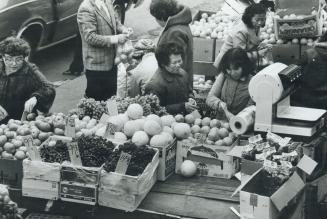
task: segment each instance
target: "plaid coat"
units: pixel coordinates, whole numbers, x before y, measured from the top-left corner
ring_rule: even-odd
[[[107,71],[111,70],[114,65],[114,60],[116,52],[116,45],[111,43],[112,39],[112,36],[118,34],[116,33],[121,33],[123,27],[116,17],[111,0],[105,0],[110,16],[108,16],[104,10],[96,5],[96,0],[84,0],[80,6],[78,11],[77,18],[79,29],[81,35],[82,41],[83,59],[84,65],[87,70],[100,71]]]

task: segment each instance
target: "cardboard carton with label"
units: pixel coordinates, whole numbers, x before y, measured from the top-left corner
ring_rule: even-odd
[[[180,167],[184,160],[190,160],[196,163],[197,167],[197,175],[204,176],[230,179],[237,171],[239,168],[239,160],[227,154],[233,147],[233,145],[237,144],[238,140],[236,140],[232,146],[217,146],[197,143],[187,139],[182,141],[178,141],[177,145],[176,166],[176,173],[180,175]]]

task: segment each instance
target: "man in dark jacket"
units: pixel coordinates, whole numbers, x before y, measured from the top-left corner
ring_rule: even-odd
[[[156,49],[155,55],[158,62],[159,68],[150,80],[145,86],[145,93],[147,94],[152,93],[158,96],[161,106],[165,106],[167,110],[170,114],[189,113],[196,109],[196,103],[193,98],[193,94],[188,83],[188,75],[181,67],[183,63],[182,59],[184,55],[183,49],[178,44],[174,43],[169,43],[167,44],[161,44],[161,46]]]
[[[301,58],[299,65],[303,67],[304,74],[303,78],[301,82],[301,88],[297,90],[295,94],[292,96],[293,104],[301,106],[309,107],[314,108],[327,109],[327,33],[325,33],[319,40],[314,47],[309,49],[305,52]]]
[[[160,26],[164,28],[158,40],[157,47],[159,47],[163,44],[170,42],[176,43],[183,48],[185,55],[182,68],[187,72],[188,76],[189,85],[192,89],[193,85],[193,37],[189,25],[192,21],[192,16],[190,8],[180,5],[174,0],[152,0],[150,6],[150,12],[152,16],[156,19]]]

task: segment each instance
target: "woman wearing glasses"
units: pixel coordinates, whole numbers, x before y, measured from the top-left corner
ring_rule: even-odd
[[[30,47],[26,41],[13,37],[9,37],[0,42],[0,119],[0,123],[4,123],[10,119],[20,119],[24,111],[29,113],[38,110],[45,113],[50,109],[55,97],[55,89],[47,80],[34,64],[29,63],[26,59],[30,51]]]
[[[235,26],[225,39],[222,47],[213,65],[218,69],[218,67],[224,54],[230,49],[235,48],[240,48],[246,51],[249,58],[254,63],[258,66],[259,64],[260,58],[264,57],[268,51],[273,47],[268,44],[264,44],[260,43],[259,32],[260,34],[260,28],[265,26],[266,18],[266,9],[264,5],[260,3],[256,4],[256,3],[251,5],[246,8],[242,17]]]

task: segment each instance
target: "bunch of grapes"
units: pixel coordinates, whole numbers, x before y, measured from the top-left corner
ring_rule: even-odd
[[[40,149],[40,153],[43,161],[46,162],[53,163],[58,162],[56,163],[61,163],[64,161],[70,161],[69,152],[68,153],[67,143],[59,140],[55,143],[57,144],[53,147],[49,147],[45,146]]]
[[[79,149],[81,156],[83,166],[90,167],[99,167],[104,163],[105,163],[112,153],[112,152],[115,147],[115,146],[112,142],[107,140],[102,137],[98,136],[87,136],[83,135],[77,139]]]
[[[115,150],[111,155],[107,161],[104,166],[104,169],[108,172],[114,172],[118,161],[120,157],[121,152],[123,152],[127,153],[131,155],[131,159],[126,172],[126,175],[137,176],[141,174],[142,174],[146,167],[152,160],[155,153],[155,150],[146,146],[141,146],[139,147],[135,145],[136,144],[129,142],[127,142],[122,145],[119,146],[118,150]]]
[[[111,100],[115,100],[117,102],[118,112],[120,113],[124,113],[127,109],[130,104],[136,103],[140,104],[143,108],[144,116],[146,116],[150,114],[155,114],[159,116],[161,116],[167,114],[165,107],[160,106],[160,104],[159,100],[157,96],[153,94],[148,94],[150,95],[139,96],[139,95],[133,98],[132,97],[120,98],[115,96],[111,98]]]
[[[82,98],[78,104],[79,111],[78,113],[80,118],[82,118],[85,116],[89,116],[92,118],[99,120],[101,117],[103,113],[108,113],[108,112],[105,101],[97,101],[92,98]]]

